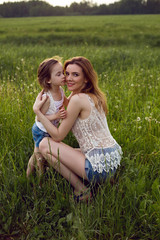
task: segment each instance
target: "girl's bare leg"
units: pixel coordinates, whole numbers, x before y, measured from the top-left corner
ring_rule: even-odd
[[[44,170],[44,159],[42,155],[39,150],[39,148],[35,147],[34,150],[34,152],[30,158],[28,164],[26,174],[28,178],[32,172],[33,172],[36,167],[37,167],[38,173],[39,175],[43,175],[42,174]]]
[[[78,151],[71,147],[61,142],[56,142],[54,141],[50,138],[44,138],[41,142],[39,147],[41,152],[51,166],[55,168],[65,179],[69,181],[74,188],[77,194],[86,190],[86,186],[83,183],[79,178],[80,177],[86,180],[87,180],[86,174],[85,171],[85,157],[82,153],[81,151]]]

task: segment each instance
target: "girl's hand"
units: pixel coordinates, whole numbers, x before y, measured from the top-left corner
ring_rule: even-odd
[[[60,118],[63,119],[67,117],[67,112],[64,107],[65,106],[62,106],[59,111],[60,115]]]
[[[44,91],[42,90],[38,95],[33,106],[33,110],[35,113],[35,114],[39,111],[40,111],[41,108],[47,99],[49,97],[45,96],[47,95],[43,96],[43,99],[42,96]]]

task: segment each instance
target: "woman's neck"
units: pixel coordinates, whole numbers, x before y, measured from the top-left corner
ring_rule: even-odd
[[[78,91],[72,91],[72,96],[76,94],[79,94],[84,92]]]

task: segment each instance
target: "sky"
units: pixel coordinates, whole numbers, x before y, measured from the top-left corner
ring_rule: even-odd
[[[63,1],[59,0],[43,0],[49,3],[50,5],[57,6],[71,6],[69,5],[73,2],[77,2],[78,3],[82,2],[82,0],[77,0],[79,1],[73,0],[61,0]],[[97,3],[97,5],[104,4],[109,5],[107,4],[113,3],[117,1],[120,1],[118,0],[92,0],[93,3]],[[4,3],[5,2],[14,2],[23,1],[21,0],[0,0],[0,4]]]

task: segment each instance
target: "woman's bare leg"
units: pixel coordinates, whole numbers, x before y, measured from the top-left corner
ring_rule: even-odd
[[[85,171],[85,157],[82,153],[81,151],[78,151],[71,147],[61,142],[55,142],[50,138],[44,138],[41,142],[39,147],[42,154],[46,159],[50,165],[56,169],[65,179],[69,181],[74,188],[75,189],[75,193],[82,192],[87,188],[85,186],[79,178],[80,177],[86,180],[87,180],[86,174]]]
[[[73,187],[74,187],[75,191],[78,194],[86,189],[85,185],[83,183],[79,178],[79,177],[63,164],[52,155],[51,154],[47,154],[45,155],[48,163],[67,180],[68,180]]]

